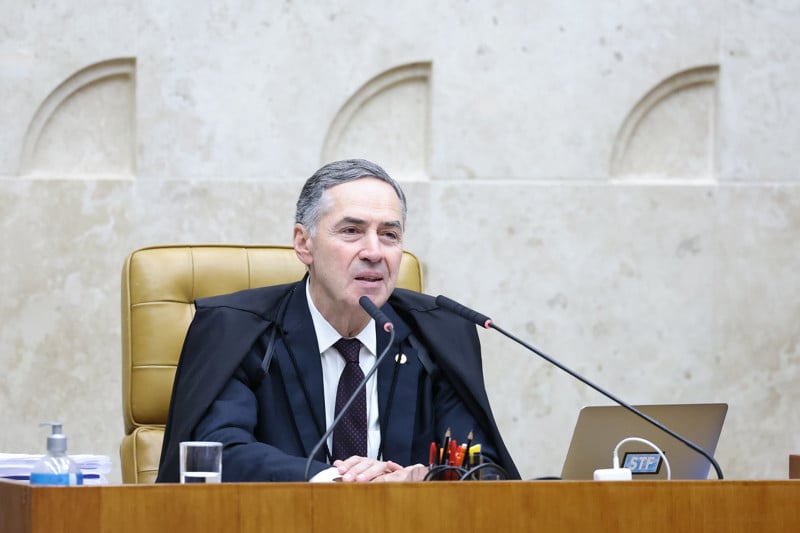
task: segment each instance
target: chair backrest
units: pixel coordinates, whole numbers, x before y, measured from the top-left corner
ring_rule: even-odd
[[[124,263],[121,286],[122,366],[123,411],[125,434],[120,447],[122,477],[123,483],[153,483],[156,477],[175,371],[186,332],[194,314],[194,299],[252,288],[301,280],[306,268],[297,258],[292,247],[285,246],[183,245],[142,248],[130,253]],[[421,291],[423,281],[421,264],[414,254],[404,251],[398,281],[398,287]]]

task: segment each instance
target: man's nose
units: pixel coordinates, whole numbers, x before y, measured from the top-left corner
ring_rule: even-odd
[[[364,236],[362,249],[359,255],[360,258],[371,262],[379,262],[383,255],[380,239],[377,233],[367,232]]]

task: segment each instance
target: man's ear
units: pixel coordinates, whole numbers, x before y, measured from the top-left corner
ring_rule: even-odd
[[[298,258],[302,262],[307,266],[310,266],[312,262],[312,256],[311,252],[312,248],[311,237],[310,233],[302,224],[296,223],[293,230],[293,242],[295,251]]]

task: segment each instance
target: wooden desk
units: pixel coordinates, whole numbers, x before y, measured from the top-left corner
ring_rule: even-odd
[[[800,481],[710,481],[596,482],[543,481],[529,482],[444,482],[375,485],[303,484],[136,485],[92,486],[71,488],[35,487],[20,483],[0,481],[0,532],[16,533],[105,532],[109,533],[305,531],[323,532],[356,531],[411,532],[437,531],[547,531],[672,532],[697,531],[710,532],[800,531]]]

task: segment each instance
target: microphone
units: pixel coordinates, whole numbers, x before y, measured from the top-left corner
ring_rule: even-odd
[[[320,449],[326,442],[361,391],[365,388],[368,381],[377,370],[394,343],[395,335],[394,327],[392,323],[385,314],[366,296],[362,296],[359,300],[359,303],[366,312],[374,319],[377,324],[390,334],[389,340],[383,351],[377,358],[374,364],[356,388],[326,431],[313,448],[306,462],[304,474],[304,480],[308,482],[310,469],[313,459]]]
[[[389,332],[393,329],[393,325],[387,316],[374,304],[370,298],[366,296],[362,296],[359,300],[359,303],[366,312],[375,320],[378,325],[381,325],[385,332]]]
[[[437,305],[487,329],[494,329],[510,339],[526,348],[555,366],[572,376],[631,412],[635,414],[681,442],[707,459],[714,468],[719,480],[723,479],[723,473],[717,461],[705,450],[696,444],[675,432],[648,415],[595,384],[583,376],[563,365],[551,357],[496,325],[490,318],[444,296],[440,295],[435,298]]]

